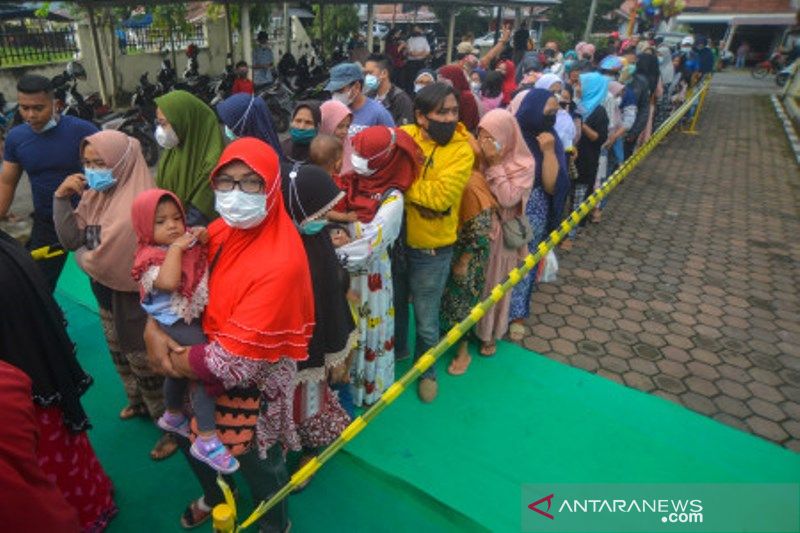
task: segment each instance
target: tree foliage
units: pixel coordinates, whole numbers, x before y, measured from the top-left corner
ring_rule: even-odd
[[[313,39],[320,39],[325,53],[332,51],[338,44],[346,40],[350,36],[352,32],[357,31],[359,27],[358,9],[353,5],[325,5],[324,9],[321,9],[320,5],[315,5],[313,9],[315,17],[310,34]]]
[[[437,2],[430,6],[432,10],[436,15],[443,28],[447,31],[450,15],[454,10],[456,17],[455,32],[456,36],[471,32],[476,36],[480,36],[487,31],[489,19],[484,16],[481,16],[476,8],[471,6],[464,6],[449,2]]]
[[[590,0],[561,0],[560,4],[551,8],[550,12],[551,24],[557,28],[571,34],[573,42],[580,39],[585,29],[591,4]],[[614,22],[603,17],[620,6],[619,0],[597,0],[597,6],[592,27],[594,32],[614,29]]]

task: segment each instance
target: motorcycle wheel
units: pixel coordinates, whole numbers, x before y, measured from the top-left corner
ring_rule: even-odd
[[[789,78],[789,74],[785,73],[781,73],[777,74],[775,79],[776,83],[779,87],[784,87],[787,82]]]
[[[758,65],[752,69],[751,72],[752,77],[758,79],[763,79],[769,73],[769,69],[764,66]]]

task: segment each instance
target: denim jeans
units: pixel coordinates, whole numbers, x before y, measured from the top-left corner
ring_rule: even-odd
[[[414,313],[416,329],[415,360],[436,344],[440,336],[440,306],[447,280],[450,272],[453,253],[453,246],[448,246],[435,249],[435,255],[411,248],[407,249],[408,278]],[[422,377],[436,379],[435,367],[431,366]]]

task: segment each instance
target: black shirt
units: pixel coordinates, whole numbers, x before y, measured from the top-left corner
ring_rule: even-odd
[[[584,132],[581,137],[577,145],[578,155],[576,162],[578,173],[577,183],[592,186],[596,179],[600,154],[602,146],[607,141],[609,120],[605,108],[599,104],[589,117],[585,119],[584,123],[593,130],[598,133],[598,138],[592,142]]]

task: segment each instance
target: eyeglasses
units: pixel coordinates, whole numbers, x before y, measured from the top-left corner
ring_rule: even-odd
[[[264,184],[263,180],[257,177],[246,177],[240,180],[236,180],[230,176],[223,175],[212,178],[212,182],[214,189],[223,192],[232,192],[237,186],[242,192],[250,194],[257,194],[264,191]]]

